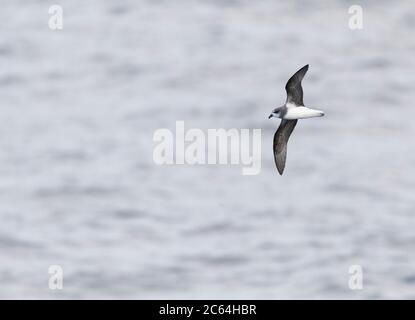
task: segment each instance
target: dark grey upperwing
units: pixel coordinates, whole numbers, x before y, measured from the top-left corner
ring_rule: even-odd
[[[298,106],[302,106],[304,105],[303,100],[303,92],[301,84],[301,82],[309,67],[309,65],[307,64],[295,73],[288,81],[285,87],[287,94],[287,102],[289,102],[293,103]]]
[[[282,175],[285,167],[286,158],[287,150],[287,144],[290,136],[296,125],[298,120],[282,120],[279,127],[274,136],[273,145],[274,158],[276,166],[280,175]]]

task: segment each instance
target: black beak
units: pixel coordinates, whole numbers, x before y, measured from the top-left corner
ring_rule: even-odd
[[[271,113],[268,118],[269,119],[271,119],[273,116],[273,114]]]

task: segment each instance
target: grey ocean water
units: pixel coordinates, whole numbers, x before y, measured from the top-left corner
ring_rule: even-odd
[[[134,1],[18,1],[1,2],[0,26],[0,298],[265,298],[336,298],[353,299],[376,298],[415,298],[415,104],[415,36],[415,2],[366,1],[363,5],[364,30],[351,31],[348,26],[350,1]],[[259,176],[243,176],[239,166],[156,166],[153,161],[153,132],[159,128],[174,128],[176,120],[184,120],[186,128],[262,128],[263,166]],[[284,85],[290,75],[308,62],[311,67],[303,83],[306,105],[324,110],[327,117],[300,121],[290,141],[286,171],[282,178],[277,174],[272,157],[272,138],[278,122],[266,119],[271,110],[285,101]],[[64,8],[64,27],[61,32],[48,29],[48,8],[57,2]],[[64,289],[48,290],[48,267],[57,264],[64,269]],[[362,265],[364,273],[363,290],[353,291],[348,286],[350,265]]]

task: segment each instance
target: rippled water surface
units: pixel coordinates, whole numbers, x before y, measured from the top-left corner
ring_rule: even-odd
[[[304,1],[277,2],[271,1],[99,1],[63,0],[64,28],[60,32],[48,29],[48,1],[17,1],[2,2],[0,41],[0,298],[348,298],[415,298],[415,125],[415,72],[415,2],[368,1],[363,7],[364,29],[353,31],[348,28],[349,1],[314,2]],[[243,176],[239,166],[156,166],[153,161],[153,132],[160,127],[174,129],[176,120],[184,120],[186,128],[262,128],[263,166],[259,176]],[[278,122],[266,119],[271,109],[285,102],[284,84],[294,71],[309,62],[310,69],[303,83],[306,104],[324,110],[327,117],[300,121],[290,141],[286,171],[280,178],[272,160],[272,138]],[[64,290],[48,290],[49,265],[59,264],[64,270]],[[364,290],[352,291],[348,286],[350,265],[362,265],[364,273]]]

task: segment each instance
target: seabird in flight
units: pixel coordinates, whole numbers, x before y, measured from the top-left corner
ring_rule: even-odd
[[[279,173],[282,175],[285,167],[288,140],[297,123],[298,119],[302,119],[325,116],[323,111],[321,111],[305,107],[303,101],[303,92],[301,82],[310,65],[306,65],[296,72],[288,81],[285,87],[287,94],[287,98],[286,103],[282,106],[274,109],[269,116],[269,119],[273,117],[282,119],[279,127],[274,136],[273,143],[274,160]]]

